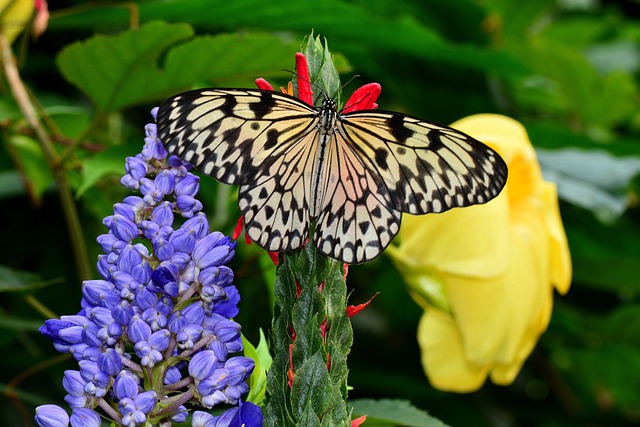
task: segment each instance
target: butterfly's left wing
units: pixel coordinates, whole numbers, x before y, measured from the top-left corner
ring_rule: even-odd
[[[508,167],[495,151],[467,135],[456,130],[397,113],[380,111],[359,111],[340,115],[336,129],[336,153],[327,155],[333,176],[326,179],[323,207],[315,234],[316,244],[321,252],[349,263],[360,263],[374,258],[388,245],[399,230],[402,212],[414,214],[437,213],[456,207],[485,203],[498,195],[506,182]]]
[[[243,215],[247,234],[263,248],[273,251],[282,251],[299,248],[309,235],[309,195],[316,153],[315,146],[318,111],[289,95],[253,89],[202,89],[179,94],[165,101],[157,113],[158,135],[169,152],[194,165],[198,170],[224,183],[240,185],[238,204]]]

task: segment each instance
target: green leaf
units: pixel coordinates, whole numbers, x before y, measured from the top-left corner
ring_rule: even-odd
[[[9,292],[28,291],[50,285],[59,281],[57,280],[43,281],[39,275],[34,273],[16,270],[4,266],[0,266],[0,292]]]
[[[6,315],[0,312],[0,329],[10,330],[18,332],[36,332],[39,327],[43,325],[43,321],[41,320],[29,319]]]
[[[169,24],[162,22],[154,22],[143,25],[139,29],[126,31],[114,36],[95,36],[84,42],[75,43],[63,50],[57,58],[57,63],[65,78],[80,88],[103,110],[110,111],[164,97],[172,93],[190,88],[195,83],[209,84],[214,81],[217,86],[248,86],[256,77],[280,75],[283,64],[289,64],[296,47],[292,42],[284,42],[281,37],[264,34],[223,34],[216,36],[204,36],[185,41],[194,34],[188,24]],[[166,58],[161,67],[157,64],[164,53]],[[180,42],[184,43],[168,49]]]
[[[262,405],[266,391],[266,373],[270,368],[272,361],[271,355],[269,354],[267,341],[261,328],[260,331],[260,339],[258,347],[254,347],[242,334],[242,341],[244,349],[244,355],[255,361],[255,367],[248,381],[250,390],[246,400],[254,403],[258,405]]]
[[[34,139],[22,135],[14,134],[9,137],[8,141],[13,151],[21,169],[31,194],[38,198],[42,197],[44,193],[53,183],[53,177],[41,151],[39,144]]]
[[[291,402],[294,413],[301,418],[306,409],[310,406],[314,413],[318,415],[323,414],[328,407],[332,397],[331,386],[327,369],[322,353],[319,351],[306,359],[296,370],[295,376],[291,390]]]
[[[306,40],[306,44],[302,49],[307,60],[311,83],[314,86],[318,87],[324,91],[326,97],[339,100],[340,90],[340,78],[331,54],[328,48],[328,43],[325,38],[324,44],[320,35],[314,38],[313,31]],[[320,105],[324,97],[316,97],[316,105]]]
[[[162,92],[166,85],[158,86],[163,80],[162,72],[154,65],[161,54],[171,45],[192,35],[193,31],[189,25],[185,24],[170,25],[162,22],[157,22],[144,25],[137,29],[125,31],[114,36],[97,35],[83,42],[77,42],[65,48],[57,57],[57,65],[66,79],[84,91],[98,107],[106,111],[110,111],[150,99]]]
[[[636,175],[640,173],[640,157],[616,157],[603,150],[581,150],[572,148],[557,150],[536,149],[537,155],[544,174],[545,178],[556,183],[560,198],[592,211],[603,221],[610,221],[620,216],[628,206],[628,198],[626,193],[630,180]]]
[[[134,156],[140,149],[131,144],[117,146],[111,147],[104,151],[86,159],[82,163],[82,182],[76,193],[76,197],[80,197],[90,188],[103,177],[109,174],[116,174],[120,176],[124,175],[124,170],[125,160],[127,156]]]
[[[446,425],[439,420],[429,415],[428,413],[417,408],[407,401],[386,399],[379,400],[367,399],[359,399],[355,400],[349,400],[348,403],[353,406],[353,410],[354,416],[367,415],[365,425],[369,427],[380,426],[396,426],[419,427],[446,427]]]
[[[376,15],[365,5],[335,0],[325,0],[321,2],[303,2],[296,0],[283,0],[265,7],[260,0],[177,0],[170,2],[143,2],[139,4],[140,15],[148,20],[161,19],[190,22],[200,27],[211,28],[234,28],[251,27],[277,31],[291,30],[306,34],[312,29],[333,41],[333,49],[342,50],[337,41],[355,51],[367,55],[373,55],[382,51],[455,64],[490,72],[495,75],[508,76],[521,75],[525,70],[522,62],[509,52],[480,48],[471,44],[450,42],[430,26],[407,14],[396,16]],[[119,7],[94,9],[88,8],[82,12],[58,17],[50,24],[52,28],[86,28],[88,23],[95,22],[123,25],[127,23],[129,18],[126,9]]]
[[[604,224],[584,210],[569,206],[562,209],[563,220],[569,243],[572,260],[574,281],[583,285],[613,292],[619,295],[628,295],[633,296],[640,294],[640,284],[638,280],[639,263],[637,254],[640,253],[640,227],[633,221],[624,216],[609,224]]]

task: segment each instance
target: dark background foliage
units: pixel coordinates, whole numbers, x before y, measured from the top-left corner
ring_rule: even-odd
[[[65,178],[73,192],[92,269],[99,251],[94,238],[105,231],[100,221],[126,193],[118,184],[126,155],[133,155],[142,147],[143,125],[151,120],[149,110],[171,94],[194,87],[251,87],[256,76],[284,85],[291,77],[294,54],[310,30],[327,38],[345,82],[358,75],[344,93],[372,80],[382,84],[381,108],[405,112],[445,124],[474,113],[497,112],[522,121],[538,151],[546,178],[557,183],[574,267],[574,280],[569,294],[555,300],[551,325],[513,385],[504,388],[486,384],[480,391],[466,395],[439,392],[430,387],[420,365],[415,330],[421,311],[406,294],[402,280],[386,256],[350,270],[351,303],[365,302],[374,292],[382,293],[367,310],[353,319],[355,338],[350,364],[351,397],[406,399],[452,426],[622,426],[640,423],[640,217],[638,190],[640,186],[640,114],[638,110],[638,79],[640,67],[640,7],[636,1],[560,0],[452,0],[282,1],[238,0],[176,0],[86,3],[79,1],[52,2],[49,29],[37,40],[17,40],[14,45],[21,71],[62,160]],[[11,95],[5,76],[0,82],[0,220],[3,242],[0,248],[0,349],[2,353],[0,424],[10,426],[31,425],[35,405],[62,401],[61,374],[75,364],[59,356],[36,330],[46,317],[78,312],[81,281],[51,169]],[[268,329],[273,270],[258,248],[240,243],[233,265],[242,297],[240,320],[246,337],[256,344],[259,328]],[[230,234],[238,215],[233,191],[205,178],[200,191],[213,227]]]

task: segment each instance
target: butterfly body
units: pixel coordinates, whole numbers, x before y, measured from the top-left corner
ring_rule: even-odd
[[[294,97],[269,91],[245,89],[205,89],[179,94],[162,104],[157,114],[158,134],[169,152],[196,166],[201,172],[227,184],[240,185],[238,201],[249,237],[267,250],[282,251],[297,249],[308,239],[312,220],[316,223],[313,240],[321,253],[348,263],[358,263],[374,258],[388,245],[399,230],[402,212],[417,214],[444,211],[454,207],[487,202],[498,194],[506,182],[507,170],[503,161],[493,150],[459,131],[398,113],[375,110],[365,110],[342,113],[337,111],[335,102],[328,98],[319,109],[310,106]]]

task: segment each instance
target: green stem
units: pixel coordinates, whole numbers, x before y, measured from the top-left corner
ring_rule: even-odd
[[[64,168],[49,136],[40,123],[39,118],[29,96],[25,86],[21,79],[10,44],[4,35],[0,34],[0,48],[2,52],[2,62],[5,74],[12,93],[28,125],[34,132],[36,139],[40,145],[45,159],[53,174],[61,204],[68,228],[78,276],[80,280],[88,279],[92,276],[86,244],[72,193]]]
[[[274,317],[272,329],[274,359],[267,378],[267,405],[265,411],[265,426],[350,426],[350,412],[346,404],[347,392],[347,358],[353,339],[352,327],[346,312],[346,286],[342,264],[318,253],[310,242],[304,250],[293,254],[284,254],[276,276]]]

